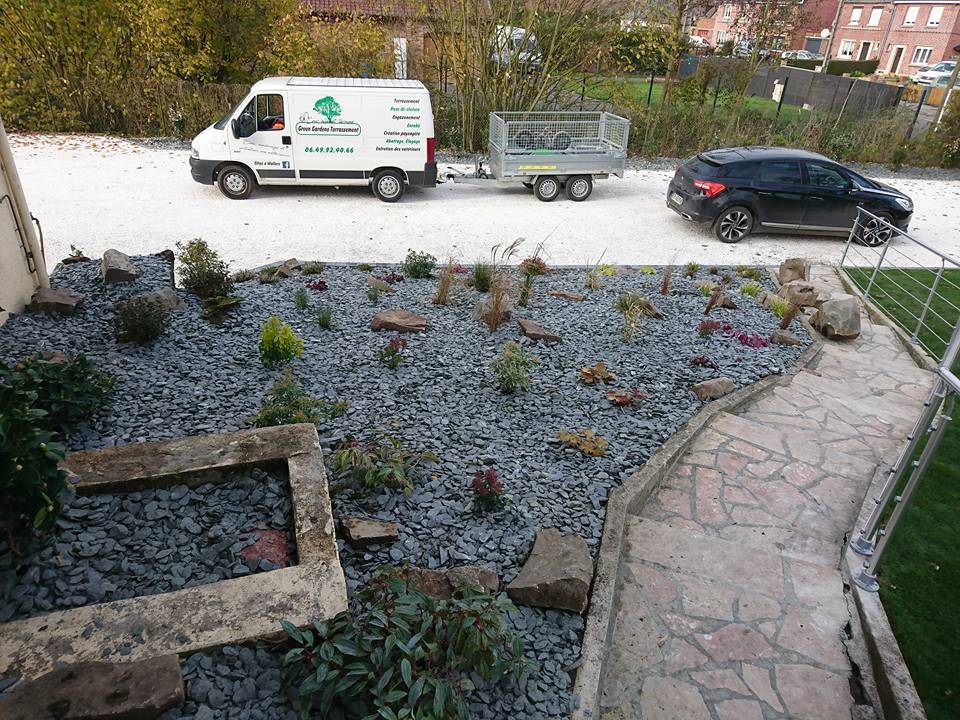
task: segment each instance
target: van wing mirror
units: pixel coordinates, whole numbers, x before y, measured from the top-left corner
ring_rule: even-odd
[[[239,139],[240,135],[239,134],[238,122],[236,118],[231,120],[231,130],[234,138]]]

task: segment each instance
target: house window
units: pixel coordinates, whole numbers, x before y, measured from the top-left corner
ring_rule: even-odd
[[[716,40],[717,45],[722,44],[727,41],[728,37],[728,32],[724,30],[717,31]]]
[[[911,65],[919,66],[928,64],[930,58],[932,53],[932,47],[917,47],[914,52],[911,62]]]
[[[867,24],[869,26],[878,26],[880,21],[883,10],[879,7],[873,7],[871,11]]]
[[[854,7],[851,12],[850,18],[848,24],[852,26],[859,25],[863,9],[862,7]]]
[[[839,47],[838,57],[845,58],[851,58],[854,52],[855,42],[854,40],[842,40]]]
[[[724,6],[724,9],[722,19],[725,21],[730,21],[732,18],[733,6],[728,4]]]
[[[919,6],[911,6],[907,8],[906,16],[905,14],[903,25],[909,27],[914,26],[916,22],[919,12]]]
[[[931,7],[927,23],[927,27],[935,27],[939,26],[942,18],[944,7],[940,6]]]

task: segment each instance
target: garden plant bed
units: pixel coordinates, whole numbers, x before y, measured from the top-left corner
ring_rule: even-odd
[[[528,308],[517,308],[514,317],[530,319],[561,336],[561,342],[533,343],[510,320],[492,333],[474,317],[475,304],[487,296],[457,282],[448,305],[432,305],[437,279],[393,281],[396,292],[368,300],[368,274],[352,266],[328,267],[321,275],[329,289],[309,292],[310,308],[298,311],[292,298],[307,276],[262,285],[255,279],[237,285],[234,294],[244,299],[219,326],[199,318],[199,300],[181,291],[187,310],[173,314],[166,334],[149,346],[117,345],[109,328],[117,297],[156,289],[168,282],[169,265],[160,258],[134,257],[142,276],[124,288],[102,286],[98,262],[69,265],[53,275],[54,286],[68,286],[88,297],[73,317],[18,315],[0,330],[0,358],[10,361],[42,349],[85,353],[100,369],[118,378],[111,401],[67,441],[76,450],[240,428],[250,420],[280,372],[262,367],[257,353],[261,326],[273,314],[290,323],[305,343],[304,354],[290,365],[299,384],[313,397],[349,402],[345,416],[321,422],[317,430],[326,455],[348,436],[369,439],[374,428],[401,441],[410,450],[436,452],[438,463],[426,466],[411,495],[385,488],[366,495],[343,492],[333,497],[334,516],[364,516],[398,523],[399,540],[358,550],[338,541],[348,591],[356,590],[382,562],[436,568],[475,564],[497,571],[503,586],[517,576],[539,527],[583,536],[594,555],[602,532],[606,494],[639,467],[704,404],[691,391],[692,384],[725,375],[739,388],[792,366],[805,346],[749,347],[721,330],[703,338],[697,333],[707,301],[694,282],[720,279],[701,269],[694,280],[675,274],[669,295],[660,295],[661,274],[628,269],[603,278],[600,290],[586,290],[584,268],[562,268],[537,278]],[[559,717],[569,712],[571,676],[577,665],[583,618],[572,613],[522,607],[509,615],[537,666],[517,687],[471,694],[471,717]],[[393,307],[427,317],[426,332],[405,334],[404,362],[392,371],[378,360],[378,353],[396,334],[370,330],[371,317]],[[505,395],[497,389],[489,364],[512,339],[538,357],[529,391]],[[740,309],[715,309],[709,317],[767,339],[780,321],[757,301],[738,292],[744,280],[738,277],[728,292]],[[472,512],[470,482],[478,467],[494,467],[511,502],[506,508],[483,516]],[[642,319],[631,342],[622,339],[623,317],[613,306],[619,294],[630,291],[648,296],[662,312],[663,319]],[[610,444],[602,457],[590,457],[560,444],[557,432],[591,429]],[[599,363],[617,375],[611,384],[585,385],[579,381],[580,369]],[[648,396],[631,407],[617,408],[606,399],[609,389],[638,390]],[[323,330],[312,318],[320,304],[332,310],[332,330]],[[548,295],[548,291],[586,294],[581,302]],[[689,362],[701,354],[716,363],[717,370]],[[380,277],[397,267],[377,266],[372,272]],[[809,342],[796,322],[795,333]]]
[[[258,530],[269,528],[283,532],[295,561],[290,497],[285,468],[267,471],[254,468],[232,471],[225,481],[212,483],[202,474],[184,480],[183,484],[141,491],[79,495],[72,499],[57,522],[57,529],[21,559],[0,548],[0,623],[47,612],[165,592],[276,569],[282,565],[243,552],[260,537]]]

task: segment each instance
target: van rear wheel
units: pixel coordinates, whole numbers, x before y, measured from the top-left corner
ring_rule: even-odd
[[[255,182],[249,170],[239,165],[229,165],[220,170],[217,179],[218,186],[222,193],[229,198],[238,200],[248,198],[253,192]]]
[[[397,202],[403,196],[405,188],[405,179],[399,172],[392,170],[385,170],[378,173],[374,178],[372,184],[374,193],[381,201],[388,202]]]

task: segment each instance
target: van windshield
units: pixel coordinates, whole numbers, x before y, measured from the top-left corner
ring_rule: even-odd
[[[248,98],[245,97],[237,103],[233,108],[217,121],[213,126],[214,127],[219,130],[223,130],[232,117],[245,103]]]

